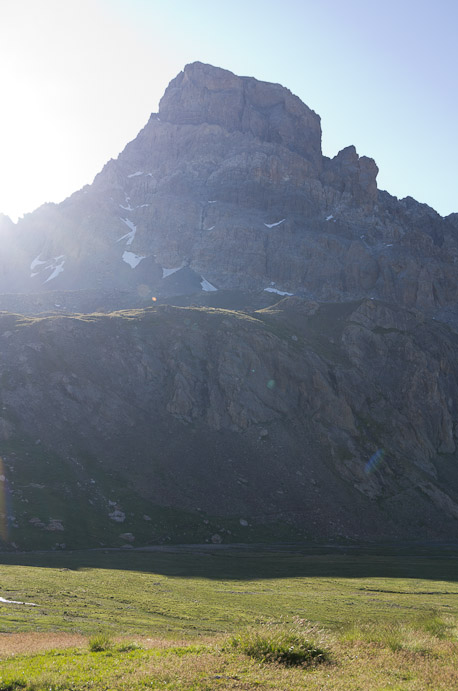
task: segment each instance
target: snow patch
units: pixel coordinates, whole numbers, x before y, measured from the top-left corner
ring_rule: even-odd
[[[117,508],[112,512],[108,514],[108,515],[110,519],[116,522],[121,523],[125,521],[125,513],[118,508]]]
[[[167,269],[163,267],[162,266],[162,271],[163,273],[162,278],[164,278],[178,271],[182,268],[183,268],[183,265],[180,265],[179,267]]]
[[[202,277],[202,279],[200,283],[203,291],[208,292],[217,291],[218,289],[207,281],[206,279]]]
[[[130,174],[126,177],[131,178],[145,174],[142,172],[144,171],[137,171],[137,172]]]
[[[334,218],[332,214],[328,216],[328,218],[327,216],[325,220],[328,221],[332,220]]]
[[[278,226],[287,220],[285,219],[283,219],[279,221],[272,224],[270,224],[264,223],[265,226],[270,229],[271,228]]]
[[[130,265],[133,270],[145,257],[145,256],[138,255],[132,252],[126,251],[124,251],[122,256],[122,260],[126,263]]]
[[[216,200],[212,200],[207,202],[208,204],[212,204],[216,203]]]
[[[275,293],[282,296],[291,296],[294,294],[286,291],[281,291],[277,289],[270,287],[267,288],[264,288],[264,291],[268,292]]]
[[[43,271],[51,271],[51,273],[43,283],[46,283],[56,277],[64,270],[63,266],[65,262],[65,255],[61,255],[47,260],[40,260],[40,254],[31,262],[30,269],[31,270],[30,279],[40,274],[43,275]]]
[[[35,268],[39,265],[45,264],[48,262],[45,260],[40,260],[39,256],[40,258],[41,253],[31,262],[30,266],[30,270],[33,272]]]
[[[209,231],[213,230],[215,227],[214,225],[209,228],[203,230]]]

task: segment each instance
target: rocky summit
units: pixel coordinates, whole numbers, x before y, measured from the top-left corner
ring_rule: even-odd
[[[4,548],[50,548],[178,542],[216,542],[276,540],[455,540],[458,528],[458,214],[445,218],[411,198],[399,200],[376,187],[377,164],[348,145],[331,160],[322,154],[320,117],[285,88],[195,62],[173,79],[145,127],[117,158],[108,162],[92,183],[59,204],[46,204],[16,223],[0,215],[2,251],[0,258],[0,441],[0,489],[9,502],[0,502],[0,545]]]

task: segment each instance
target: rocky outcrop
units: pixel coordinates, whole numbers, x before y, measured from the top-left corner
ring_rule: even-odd
[[[200,125],[204,123],[218,126],[230,133],[241,132],[263,142],[278,144],[302,156],[312,164],[314,171],[319,173],[322,167],[320,118],[289,91],[280,85],[262,82],[252,78],[236,76],[231,72],[200,63],[193,63],[185,68],[169,85],[160,103],[159,109],[160,119],[178,125]]]
[[[377,189],[376,178],[379,170],[372,158],[364,157],[359,157],[354,146],[350,146],[340,151],[332,160],[327,159],[321,179],[324,185],[334,187],[349,205],[356,205],[371,209],[377,198]]]

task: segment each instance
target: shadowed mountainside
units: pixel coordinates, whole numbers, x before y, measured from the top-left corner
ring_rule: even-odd
[[[276,305],[250,314],[211,308],[182,308],[167,306],[101,315],[27,318],[4,314],[0,321],[2,347],[0,432],[11,500],[10,540],[19,545],[31,545],[134,544],[175,541],[228,541],[248,539],[411,538],[444,538],[453,534],[458,514],[456,447],[457,335],[446,326],[411,312],[369,300],[340,304],[319,304],[287,297]]]

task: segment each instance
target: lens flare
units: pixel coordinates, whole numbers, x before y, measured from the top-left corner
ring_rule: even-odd
[[[7,496],[7,483],[3,460],[0,456],[0,540],[6,543],[8,539]]]
[[[148,285],[144,284],[141,284],[137,286],[137,292],[139,296],[145,298],[151,295],[151,291]]]
[[[374,453],[366,464],[364,470],[366,474],[370,474],[376,470],[381,464],[385,455],[384,449],[376,449],[378,450]]]

